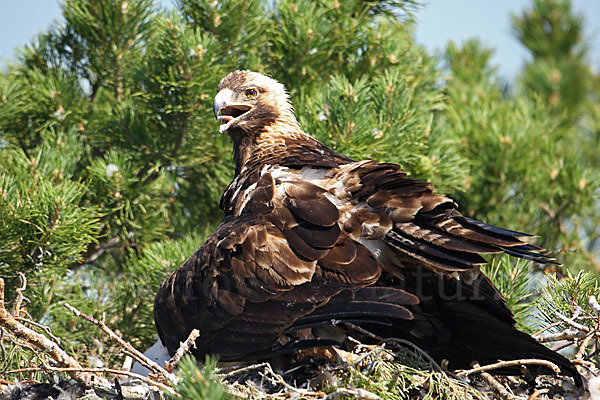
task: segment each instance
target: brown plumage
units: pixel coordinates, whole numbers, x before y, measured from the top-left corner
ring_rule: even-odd
[[[201,361],[206,353],[215,354],[225,361],[262,359],[305,347],[333,344],[340,335],[331,335],[332,321],[353,322],[382,336],[409,339],[438,359],[448,359],[450,369],[467,368],[474,359],[483,364],[505,359],[536,357],[551,360],[579,381],[579,375],[570,362],[514,328],[514,320],[501,295],[478,267],[486,262],[479,254],[505,253],[542,263],[553,262],[540,248],[522,241],[526,234],[494,227],[461,215],[452,199],[434,192],[431,184],[408,178],[398,165],[364,161],[356,162],[330,149],[301,131],[284,87],[273,79],[251,71],[237,71],[224,78],[219,86],[214,111],[221,124],[220,132],[227,132],[233,141],[236,175],[220,201],[226,217],[207,241],[162,284],[155,301],[155,319],[161,341],[172,354],[193,328],[198,328],[201,334],[194,353]],[[551,372],[541,367],[537,372]]]

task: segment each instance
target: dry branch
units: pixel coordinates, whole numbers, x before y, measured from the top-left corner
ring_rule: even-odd
[[[442,367],[428,354],[423,350],[415,344],[407,340],[402,339],[398,338],[384,338],[374,334],[363,328],[359,326],[348,322],[341,324],[345,327],[360,333],[373,339],[377,340],[381,343],[395,343],[400,345],[403,347],[407,347],[413,349],[416,353],[420,355],[428,361],[432,366],[436,368],[440,371],[443,371]]]
[[[165,362],[165,370],[170,373],[174,371],[176,367],[183,355],[189,351],[192,346],[195,348],[195,340],[199,337],[200,333],[198,329],[193,329],[186,340],[180,344],[180,346],[176,352],[171,359]]]
[[[358,388],[359,389],[347,388],[341,388],[329,394],[326,398],[326,400],[336,400],[344,397],[363,400],[381,400],[381,397],[366,390]]]
[[[595,296],[593,296],[593,295],[589,297],[588,303],[596,316],[600,316],[600,305],[597,300]]]
[[[156,374],[171,382],[177,382],[178,378],[150,359],[145,356],[128,342],[124,340],[107,326],[103,321],[100,321],[84,313],[83,313],[67,303],[65,303],[65,307],[71,311],[74,315],[82,318],[96,325],[112,339],[118,343],[122,348],[142,365]]]
[[[532,337],[536,338],[538,337],[544,332],[561,324],[559,323],[561,322],[556,321],[558,322],[554,322],[542,328],[536,332],[532,334]]]
[[[554,312],[555,316],[563,322],[571,326],[576,329],[586,332],[586,333],[590,331],[591,330],[587,327],[574,321],[575,317],[574,315],[574,317],[570,319],[562,314],[558,312]]]
[[[465,370],[457,373],[457,376],[461,377],[465,377],[472,374],[477,373],[494,370],[499,368],[520,366],[527,365],[539,365],[544,366],[552,370],[557,374],[559,374],[560,370],[558,366],[550,361],[538,359],[523,359],[519,360],[501,361],[496,363],[483,366],[476,367],[469,370]]]
[[[574,358],[577,359],[582,359],[584,356],[585,350],[587,347],[590,341],[595,335],[591,334],[590,334],[585,337],[581,343],[578,348],[578,350]]]
[[[265,362],[262,363],[256,364],[244,367],[237,369],[235,369],[227,373],[223,374],[222,375],[223,378],[228,378],[246,372],[253,370],[264,368],[270,363]]]
[[[65,372],[84,387],[116,395],[118,393],[113,383],[96,373],[108,373],[133,377],[139,379],[149,385],[155,386],[173,395],[178,395],[173,389],[162,383],[153,381],[148,378],[127,371],[123,371],[106,368],[83,368],[78,361],[65,352],[56,342],[24,325],[20,320],[30,321],[20,318],[16,318],[5,308],[4,295],[4,280],[0,278],[0,328],[4,328],[27,347],[33,350],[38,349],[52,358],[58,366],[50,366],[46,365],[39,367],[25,368],[1,372],[5,374],[40,371],[51,372]],[[147,399],[147,394],[139,390],[139,386],[122,386],[119,391],[125,399]],[[105,325],[84,314],[80,313],[83,318]],[[105,327],[112,333],[111,337],[116,334]],[[138,351],[131,347],[136,352]]]
[[[502,398],[502,399],[511,400],[516,397],[510,394],[506,388],[501,384],[490,374],[486,372],[481,372],[481,376],[489,385],[495,389]],[[480,365],[478,363],[474,363],[473,366],[475,368],[480,368]]]
[[[541,398],[539,396],[543,394],[547,394],[549,391],[549,389],[548,388],[544,388],[542,389],[537,389],[529,396],[528,400],[537,400]]]
[[[27,277],[21,272],[17,272],[21,282],[21,286],[15,290],[16,294],[13,310],[12,314],[17,318],[19,318],[21,313],[21,307],[24,300],[28,302],[30,300],[26,298],[23,293],[27,286]]]
[[[539,342],[543,343],[559,341],[564,340],[571,340],[585,338],[587,335],[587,333],[579,330],[571,329],[567,329],[557,333],[553,333],[541,335],[535,339]]]
[[[29,328],[22,324],[10,313],[6,310],[4,300],[4,280],[0,277],[0,327],[4,327],[16,337],[25,341],[25,342],[38,348],[47,354],[61,366],[77,369],[82,369],[81,365],[73,358],[63,350],[53,341],[41,334]],[[85,372],[70,371],[69,375],[76,380],[85,386],[88,387],[98,379],[95,376]]]
[[[108,368],[85,368],[51,367],[32,367],[15,369],[2,372],[4,374],[13,374],[27,372],[45,372],[49,371],[56,372],[65,372],[69,373],[73,372],[96,373],[107,373],[115,375],[120,375],[127,376],[141,380],[149,385],[157,387],[175,396],[176,392],[170,387],[147,377],[132,372]]]

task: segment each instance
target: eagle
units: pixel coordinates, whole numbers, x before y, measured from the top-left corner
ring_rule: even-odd
[[[569,360],[535,341],[531,336],[516,329],[515,320],[501,293],[479,268],[487,262],[481,255],[503,253],[540,263],[556,263],[542,249],[525,241],[527,234],[492,226],[462,215],[452,199],[433,190],[432,184],[411,178],[397,164],[354,160],[331,149],[301,130],[288,94],[281,82],[252,71],[234,71],[221,80],[214,102],[214,115],[220,122],[219,132],[228,134],[233,144],[235,177],[223,194],[220,203],[225,218],[206,242],[163,282],[155,299],[154,316],[160,340],[172,355],[195,327],[201,332],[192,352],[201,362],[207,354],[217,355],[221,361],[257,361],[311,347],[342,345],[347,335],[359,336],[348,327],[357,327],[378,337],[409,340],[438,361],[446,360],[449,369],[467,369],[475,361],[484,364],[522,358],[539,358],[551,361],[580,383],[580,376]],[[550,369],[540,366],[534,373],[552,373]],[[521,370],[506,368],[502,373],[519,374]]]

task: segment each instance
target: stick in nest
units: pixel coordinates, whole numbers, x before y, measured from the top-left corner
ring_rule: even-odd
[[[67,353],[57,344],[43,335],[29,328],[21,323],[10,313],[6,310],[4,300],[4,280],[0,278],[0,328],[4,327],[16,337],[29,345],[39,349],[48,355],[75,380],[86,388],[97,388],[110,393],[114,391],[112,383],[102,377],[87,371],[72,357]],[[38,369],[43,371],[45,366]],[[127,398],[136,398],[134,396]]]
[[[171,387],[141,375],[132,372],[119,370],[108,368],[82,368],[54,367],[47,366],[45,367],[35,367],[21,368],[13,370],[4,371],[3,374],[12,374],[26,372],[35,372],[39,371],[44,372],[50,371],[55,372],[68,372],[66,373],[75,372],[100,373],[104,373],[127,376],[138,379],[152,386],[158,387],[175,396],[175,392]]]
[[[195,340],[199,337],[200,333],[198,329],[193,329],[186,340],[180,344],[180,346],[176,352],[171,359],[165,362],[165,370],[172,374],[176,367],[183,355],[189,351],[192,346],[195,348]]]
[[[491,386],[496,390],[503,399],[511,400],[515,398],[515,396],[511,395],[505,387],[501,384],[490,374],[486,372],[481,372],[481,377]],[[473,366],[475,368],[481,368],[478,363],[474,363]]]
[[[122,348],[142,365],[156,374],[169,381],[177,382],[178,378],[155,362],[146,357],[146,356],[136,349],[128,342],[124,340],[107,326],[103,321],[100,321],[78,310],[74,307],[67,303],[63,305],[71,311],[74,315],[94,324],[104,332],[112,339],[118,343]]]
[[[398,338],[384,338],[374,334],[363,328],[359,326],[345,321],[342,325],[350,329],[360,333],[378,341],[381,343],[394,343],[406,347],[410,348],[427,360],[433,367],[440,371],[444,371],[444,369],[428,354],[422,349],[415,344],[407,340],[402,339]]]
[[[381,400],[381,397],[364,389],[358,388],[340,388],[326,396],[326,400],[336,400],[344,397],[365,400]]]
[[[58,365],[71,368],[81,368],[81,365],[72,357],[68,354],[57,344],[43,335],[27,327],[14,318],[14,316],[6,310],[4,302],[4,280],[0,278],[0,327],[4,327],[16,337],[41,350],[47,354],[56,361]],[[81,383],[85,386],[89,386],[97,378],[89,373],[72,371],[69,375],[74,379]]]
[[[528,365],[539,365],[544,366],[553,370],[556,374],[560,374],[560,370],[558,366],[550,361],[538,359],[523,359],[519,360],[502,361],[495,363],[483,366],[476,367],[469,370],[465,370],[456,374],[460,377],[465,377],[472,374],[477,373],[494,370],[499,368],[519,366]]]
[[[52,358],[59,367],[46,366],[9,371],[3,373],[12,373],[32,371],[43,371],[66,372],[79,383],[85,387],[110,393],[115,393],[114,385],[104,377],[94,374],[98,372],[102,372],[133,376],[130,372],[107,369],[83,368],[78,361],[69,355],[54,341],[24,325],[5,308],[4,295],[4,280],[0,278],[0,328],[5,328],[14,336],[28,345],[41,350]],[[178,395],[173,389],[159,382],[151,382],[148,378],[135,376],[148,384],[156,386],[173,395]],[[122,393],[129,399],[147,398],[137,393],[136,388],[132,387],[122,387]],[[102,323],[86,315],[89,320],[105,327],[104,331],[114,338],[116,335]],[[71,311],[75,310],[76,315],[85,315],[72,307]],[[134,352],[140,353],[127,343]]]
[[[585,338],[588,334],[585,332],[569,328],[561,332],[555,333],[550,333],[538,336],[536,339],[539,343],[556,342],[554,341],[571,340]]]
[[[23,294],[27,286],[27,277],[21,272],[17,272],[21,282],[21,286],[15,290],[16,296],[14,303],[13,312],[12,314],[17,318],[19,318],[21,313],[21,307],[24,300],[28,303],[31,302]]]
[[[590,331],[588,327],[578,323],[574,321],[575,317],[574,317],[570,319],[562,314],[558,312],[555,312],[554,315],[563,322],[573,327],[586,333]]]

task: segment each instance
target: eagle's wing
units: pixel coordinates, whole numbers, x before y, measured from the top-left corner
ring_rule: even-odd
[[[354,205],[350,218],[344,221],[346,229],[352,232],[352,236],[361,238],[361,242],[369,246],[369,239],[381,239],[395,254],[399,259],[417,261],[438,272],[469,271],[477,271],[477,266],[487,263],[479,254],[504,252],[514,256],[543,263],[554,262],[552,258],[542,253],[543,249],[529,244],[521,240],[529,234],[499,228],[465,217],[458,212],[456,203],[447,197],[433,192],[431,184],[408,178],[398,165],[372,162],[361,162],[344,166],[340,175],[343,183],[337,195]],[[395,259],[389,260],[383,264],[395,264]]]
[[[199,328],[201,337],[197,340],[196,354],[216,353],[224,360],[265,357],[283,344],[279,342],[282,332],[300,318],[308,315],[344,290],[353,290],[373,284],[381,274],[381,267],[369,250],[340,229],[338,208],[327,198],[325,189],[310,183],[283,176],[275,177],[266,170],[232,194],[233,213],[228,215],[204,245],[164,282],[155,300],[155,314],[160,338],[170,352],[174,352],[193,328]],[[417,303],[417,298],[400,289],[382,288],[389,298],[373,296],[349,308],[331,310],[326,317],[358,321],[368,318],[372,320],[382,316],[411,319],[412,315],[403,305]]]

